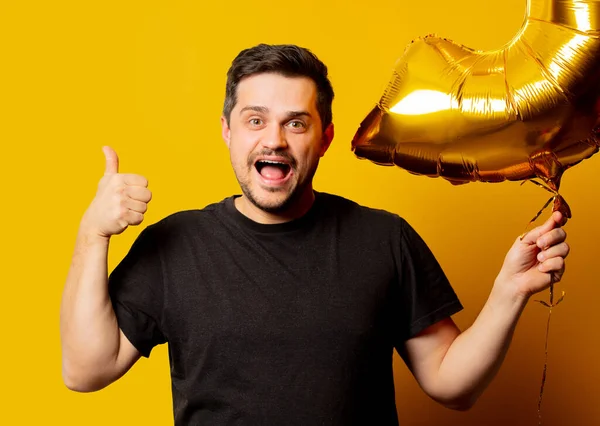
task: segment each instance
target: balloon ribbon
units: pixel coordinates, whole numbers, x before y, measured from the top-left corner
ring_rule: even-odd
[[[539,397],[538,402],[538,425],[542,425],[541,407],[544,389],[547,373],[548,347],[548,342],[550,323],[552,308],[556,306],[563,301],[565,294],[563,290],[561,297],[554,304],[554,283],[551,283],[550,288],[550,298],[549,303],[541,300],[535,300],[540,303],[549,309],[548,314],[546,333],[545,340],[545,355],[543,371]]]
[[[565,292],[563,290],[561,297],[554,304],[554,282],[551,282],[549,289],[550,298],[548,303],[542,300],[534,300],[549,309],[547,323],[545,339],[545,354],[543,371],[538,402],[538,426],[542,425],[541,407],[543,398],[543,394],[547,375],[548,345],[550,322],[552,312],[552,308],[562,302],[565,296]],[[548,206],[559,196],[558,192],[534,180],[529,180],[529,182],[533,183],[552,193],[553,195],[538,212],[528,225],[526,229],[530,227]],[[520,236],[521,240],[525,235],[527,231]],[[521,185],[523,184],[528,181],[523,181]]]

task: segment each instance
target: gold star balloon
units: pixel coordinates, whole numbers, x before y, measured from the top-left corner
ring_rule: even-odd
[[[396,165],[414,174],[443,178],[455,184],[477,181],[492,182],[541,179],[546,187],[554,193],[554,208],[571,217],[568,205],[558,193],[561,178],[564,171],[596,153],[600,145],[600,1],[578,0],[532,0],[527,2],[527,14],[521,29],[502,49],[491,51],[477,51],[444,38],[431,35],[414,40],[406,49],[396,64],[390,81],[380,100],[362,122],[352,142],[352,149],[358,158],[368,159],[380,165]]]

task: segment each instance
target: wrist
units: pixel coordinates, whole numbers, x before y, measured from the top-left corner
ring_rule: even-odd
[[[489,298],[496,304],[501,306],[505,309],[509,309],[514,308],[519,309],[523,309],[528,302],[531,294],[521,291],[517,283],[510,279],[500,276],[498,276],[495,281]]]
[[[86,245],[108,245],[110,240],[110,236],[103,235],[99,232],[93,227],[82,221],[79,228],[78,233],[78,239]]]
[[[99,243],[104,244],[110,240],[111,235],[107,235],[100,230],[98,226],[94,225],[97,220],[95,220],[94,213],[88,209],[84,213],[81,219],[78,232],[78,235],[86,241],[92,243]]]
[[[78,237],[79,241],[86,246],[108,246],[110,241],[110,237],[102,236],[94,232],[84,230],[80,230]]]

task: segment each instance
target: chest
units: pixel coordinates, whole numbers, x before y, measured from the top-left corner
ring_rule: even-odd
[[[165,280],[168,290],[165,305],[168,337],[170,344],[201,359],[208,353],[225,355],[233,351],[276,360],[298,352],[325,351],[333,356],[355,352],[366,341],[382,337],[390,288],[395,276],[393,262],[385,245],[344,239],[333,234],[329,238],[317,237],[271,237],[257,238],[242,235],[220,238],[189,240],[174,262],[164,262]]]

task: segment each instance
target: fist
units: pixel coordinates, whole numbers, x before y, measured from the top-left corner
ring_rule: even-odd
[[[82,223],[86,230],[105,238],[122,233],[130,225],[139,225],[143,221],[147,206],[153,196],[148,188],[148,180],[142,176],[133,174],[122,174],[118,173],[119,162],[117,154],[112,148],[105,146],[103,150],[106,160],[106,166],[104,175],[99,182],[96,195],[84,215]]]
[[[568,219],[560,212],[554,212],[550,218],[542,225],[530,231],[522,238],[518,238],[508,253],[499,276],[503,281],[512,283],[519,294],[528,297],[547,288],[553,283],[561,281],[565,268],[565,260],[570,251],[570,247],[566,241],[566,233],[562,227]]]

